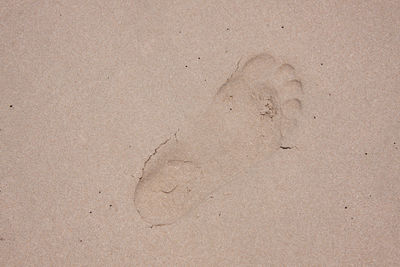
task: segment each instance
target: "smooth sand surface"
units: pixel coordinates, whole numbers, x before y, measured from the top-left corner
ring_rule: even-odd
[[[17,1],[3,0],[0,7],[0,266],[270,266],[397,266],[400,262],[400,3],[396,1],[106,1]]]

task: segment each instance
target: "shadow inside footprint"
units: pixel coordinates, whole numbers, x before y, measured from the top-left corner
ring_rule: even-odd
[[[301,98],[303,93],[301,81],[295,76],[295,70],[291,65],[280,62],[268,54],[259,54],[244,61],[224,84],[219,89],[207,111],[193,123],[188,123],[175,137],[163,142],[146,161],[142,170],[142,175],[137,185],[134,196],[134,203],[137,210],[143,220],[153,225],[164,225],[173,223],[188,213],[199,204],[212,192],[233,179],[236,173],[247,168],[260,158],[264,158],[280,148],[282,140],[295,129],[302,109]]]

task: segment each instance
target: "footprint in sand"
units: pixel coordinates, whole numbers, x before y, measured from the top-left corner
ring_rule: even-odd
[[[219,89],[207,111],[195,121],[191,122],[169,139],[159,145],[146,161],[134,194],[134,203],[137,210],[143,220],[153,225],[165,225],[173,223],[183,216],[187,214],[207,197],[212,192],[233,179],[239,172],[247,169],[259,159],[264,159],[280,148],[282,142],[296,127],[302,108],[301,100],[302,92],[302,83],[295,75],[295,70],[291,65],[280,62],[268,54],[259,54],[239,63],[236,70],[231,76]]]

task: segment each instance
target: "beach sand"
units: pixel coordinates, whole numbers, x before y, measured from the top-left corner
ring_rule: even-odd
[[[400,262],[400,2],[396,1],[118,1],[7,1],[0,5],[0,266],[397,266]]]

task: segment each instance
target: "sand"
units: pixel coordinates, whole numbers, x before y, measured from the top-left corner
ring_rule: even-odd
[[[68,1],[6,1],[0,3],[0,266],[351,266],[397,266],[400,262],[400,3],[392,1]]]

